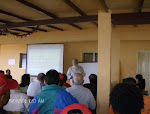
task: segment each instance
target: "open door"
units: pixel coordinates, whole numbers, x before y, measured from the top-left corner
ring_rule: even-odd
[[[138,70],[138,74],[142,74],[144,79],[145,79],[146,83],[146,87],[145,90],[148,91],[149,95],[150,93],[150,51],[139,51],[138,54],[138,66],[137,64],[138,69],[136,70]]]

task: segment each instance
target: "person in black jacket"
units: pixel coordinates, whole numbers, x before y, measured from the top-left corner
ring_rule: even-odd
[[[92,93],[96,101],[97,93],[97,75],[93,74],[92,73],[89,77],[90,83],[82,85],[85,87],[89,89]]]
[[[141,91],[143,91],[144,93],[145,87],[145,79],[142,78],[144,77],[140,74],[137,74],[136,77],[137,83],[137,87],[139,87]]]

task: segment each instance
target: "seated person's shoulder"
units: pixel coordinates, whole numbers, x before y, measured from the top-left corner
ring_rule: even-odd
[[[84,87],[88,88],[92,85],[89,83],[87,83],[83,85]]]
[[[149,102],[150,104],[150,97],[145,95],[142,97],[144,98],[144,102]]]

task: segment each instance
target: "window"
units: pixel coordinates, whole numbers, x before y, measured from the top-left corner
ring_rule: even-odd
[[[27,58],[27,54],[25,53],[20,53],[20,61],[19,68],[21,68],[26,69]]]
[[[98,53],[94,52],[83,52],[83,62],[97,62],[98,57]]]

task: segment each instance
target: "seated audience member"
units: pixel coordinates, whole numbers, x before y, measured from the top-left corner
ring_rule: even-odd
[[[25,74],[22,76],[21,83],[19,86],[19,90],[23,93],[27,93],[27,91],[30,81],[30,75],[29,74]]]
[[[64,84],[63,82],[64,86],[65,87],[67,88],[70,87],[72,86],[66,82],[67,80],[67,75],[66,74],[62,74],[64,75],[64,80],[63,78]]]
[[[72,79],[73,84],[72,87],[66,89],[66,91],[67,91],[74,97],[78,100],[80,104],[84,104],[85,105],[90,109],[94,110],[96,107],[96,103],[94,98],[93,95],[90,90],[84,87],[83,86],[83,81],[84,83],[83,76],[82,74],[77,74],[73,76],[73,81]]]
[[[35,96],[30,105],[29,110],[29,114],[60,114],[60,113],[66,106],[76,103],[78,103],[78,101],[71,95],[66,91],[65,92],[65,88],[63,88],[59,86],[58,87],[59,81],[59,73],[55,70],[51,70],[47,72],[45,77],[45,81],[44,81],[46,85],[47,86],[42,87],[42,91],[38,94]]]
[[[150,98],[148,96],[144,95],[143,97],[144,101],[144,110],[141,111],[141,114],[150,114]],[[130,77],[130,78],[123,79],[123,83],[131,84],[135,86],[136,86],[136,80],[135,79]],[[115,114],[112,109],[112,107],[110,107],[109,112],[109,114]]]
[[[10,98],[8,103],[4,106],[4,110],[11,112],[18,112],[22,110],[26,111],[27,112],[28,112],[29,106],[29,99],[27,95],[23,93],[20,92],[20,90],[18,90],[18,85],[15,89],[11,89],[10,92]],[[17,84],[17,81],[16,82]]]
[[[141,112],[144,107],[143,95],[142,94],[139,88],[137,88],[134,84],[128,83],[120,83],[116,85],[112,90],[110,94],[110,103],[111,107],[109,111],[109,114],[141,114]],[[147,114],[146,112],[145,114]]]
[[[64,74],[59,73],[60,83],[59,81],[59,86],[61,86],[65,88],[71,87],[71,85],[67,83],[66,84],[67,76]]]
[[[5,76],[9,79],[12,79],[11,73],[10,69],[7,69],[6,72]]]
[[[144,92],[145,86],[145,79],[142,78],[144,77],[140,74],[137,74],[136,77],[137,82],[137,86],[141,89],[142,92]]]
[[[84,105],[80,104],[74,104],[70,105],[63,109],[64,110],[60,113],[63,114],[92,114],[88,108]]]
[[[92,73],[89,77],[89,79],[90,83],[88,84],[84,84],[83,86],[89,89],[92,93],[96,101],[97,93],[97,75],[93,74]]]
[[[0,73],[4,74],[4,71],[2,70],[0,70]]]
[[[18,85],[18,84],[15,80],[11,80],[7,79],[6,75],[5,77],[3,73],[0,73],[0,114],[7,114],[7,112],[2,108],[8,103],[10,96],[10,89],[13,89],[17,87]]]
[[[43,73],[39,73],[37,77],[37,80],[34,81],[30,83],[28,88],[27,91],[27,95],[31,97],[34,97],[36,95],[40,92],[41,92],[42,87],[44,82],[45,74]]]

